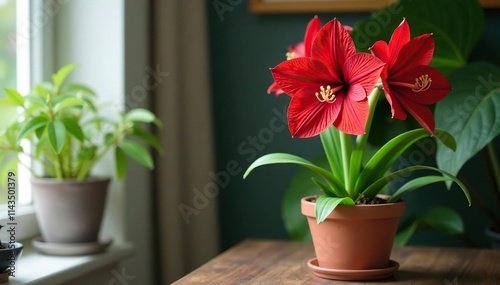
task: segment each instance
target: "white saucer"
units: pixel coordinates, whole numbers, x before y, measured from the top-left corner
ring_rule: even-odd
[[[322,278],[337,280],[354,281],[359,281],[376,280],[388,278],[392,276],[395,271],[399,268],[399,263],[390,259],[388,267],[379,269],[361,270],[354,270],[334,269],[324,268],[319,266],[316,258],[311,258],[307,263],[308,267],[312,269],[314,274],[315,275]]]
[[[82,255],[98,253],[103,251],[112,243],[112,239],[109,237],[101,236],[98,241],[94,242],[86,243],[48,243],[44,241],[41,236],[33,239],[32,244],[39,252],[50,255],[67,256]]]

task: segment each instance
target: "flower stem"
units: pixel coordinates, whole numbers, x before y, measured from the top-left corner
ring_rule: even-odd
[[[368,139],[375,110],[382,91],[379,87],[375,87],[372,92],[368,98],[369,109],[369,113],[365,128],[365,134],[357,136],[354,148],[351,155],[349,173],[350,178],[346,185],[347,189],[351,189],[350,195],[354,198],[360,194],[355,192],[355,185],[361,171],[364,153]]]
[[[355,198],[353,197],[352,196],[352,190],[354,189],[349,188],[350,172],[349,174],[350,164],[350,159],[352,151],[352,145],[351,136],[342,132],[340,134],[340,138],[342,154],[342,161],[344,177],[344,181],[346,188],[347,192],[351,198]]]

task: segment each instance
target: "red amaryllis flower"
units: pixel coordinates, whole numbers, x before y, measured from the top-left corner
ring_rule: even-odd
[[[283,62],[271,70],[274,78],[281,89],[292,97],[288,111],[288,123],[291,134],[295,137],[311,137],[320,133],[332,124],[344,133],[353,134],[363,134],[369,112],[367,99],[381,73],[384,63],[370,54],[357,53],[353,42],[347,30],[335,19],[325,25],[318,33],[313,43],[311,57],[294,58]]]
[[[385,41],[377,41],[371,49],[372,53],[386,63],[381,76],[386,97],[391,106],[392,117],[403,120],[407,117],[405,110],[413,116],[419,123],[424,128],[430,133],[434,133],[435,124],[432,112],[428,105],[433,104],[444,98],[452,89],[445,76],[433,67],[428,66],[432,59],[434,48],[434,42],[432,34],[425,34],[414,38],[410,40],[410,28],[405,18],[400,25],[396,28],[388,45]]]
[[[286,55],[287,59],[288,60],[299,57],[311,56],[311,50],[313,41],[316,35],[321,27],[321,23],[318,16],[314,16],[314,17],[308,24],[305,33],[304,37],[304,41],[288,47],[288,51]],[[282,89],[274,82],[268,87],[267,93],[269,94],[275,91],[275,95],[277,96],[284,93]]]

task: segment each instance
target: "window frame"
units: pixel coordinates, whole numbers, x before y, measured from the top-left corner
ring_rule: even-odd
[[[35,82],[40,82],[47,78],[51,73],[53,66],[53,49],[52,45],[55,13],[49,9],[50,0],[16,0],[16,55],[19,51],[26,54],[29,61],[23,62],[21,66],[16,66],[17,72],[17,83],[22,82],[16,87],[22,94],[27,94]],[[22,181],[17,180],[18,191],[20,186],[24,189],[28,188],[31,200],[28,204],[18,205],[20,199],[16,199],[15,218],[16,225],[15,237],[16,241],[23,241],[40,235],[40,231],[37,222],[29,178]],[[8,211],[6,207],[0,211],[0,225],[8,225]],[[23,173],[29,173],[28,169],[23,171]],[[19,63],[19,56],[15,63]],[[17,9],[20,5],[23,9]],[[5,237],[5,232],[1,234]]]

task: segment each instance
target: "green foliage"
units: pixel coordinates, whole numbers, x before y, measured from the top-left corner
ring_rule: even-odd
[[[500,68],[486,62],[476,62],[449,75],[450,82],[454,88],[450,94],[436,105],[436,125],[442,128],[446,128],[457,140],[457,153],[452,153],[441,145],[438,145],[437,156],[437,163],[440,168],[456,175],[465,163],[480,151],[496,137],[500,134],[500,89]]]
[[[27,155],[32,157],[34,164],[31,170],[36,176],[48,176],[60,179],[74,178],[82,180],[88,177],[92,168],[109,150],[115,154],[116,172],[118,177],[123,178],[127,170],[127,156],[135,160],[149,169],[153,169],[153,160],[147,146],[151,146],[161,151],[162,149],[157,138],[143,128],[142,123],[154,123],[159,126],[160,122],[153,113],[144,109],[134,109],[127,113],[117,114],[120,119],[115,121],[100,116],[95,93],[87,86],[80,84],[64,84],[67,77],[77,66],[72,64],[63,67],[52,76],[52,82],[44,82],[36,85],[33,92],[24,96],[12,89],[4,89],[7,97],[0,100],[0,108],[8,108],[17,107],[20,111],[15,112],[14,119],[7,124],[0,126],[0,147],[2,164],[17,162],[17,155]],[[24,141],[29,141],[34,149],[33,153],[25,150],[20,146]],[[34,172],[39,169],[40,164],[43,170],[39,173]]]
[[[437,230],[444,233],[454,235],[460,235],[464,233],[464,226],[460,215],[452,209],[440,206],[434,206],[421,211],[416,214],[409,217],[401,224],[395,239],[394,245],[399,246],[405,246],[416,231],[430,229]]]
[[[484,15],[481,7],[476,0],[402,0],[379,11],[372,16],[356,24],[352,35],[357,47],[364,47],[363,50],[367,50],[377,40],[389,40],[393,30],[398,26],[405,16],[411,27],[412,36],[432,33],[435,40],[435,51],[431,65],[446,73],[466,65],[469,56],[482,35],[484,22]]]

